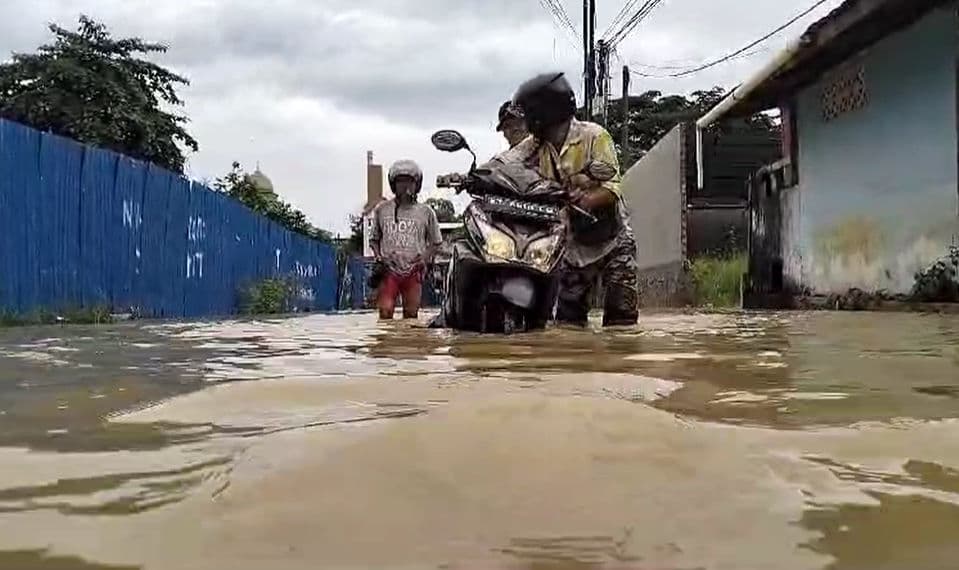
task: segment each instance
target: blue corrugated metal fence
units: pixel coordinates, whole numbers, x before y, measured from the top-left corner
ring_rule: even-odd
[[[240,288],[269,277],[293,278],[297,285],[296,310],[331,310],[337,308],[338,271],[333,247],[301,236],[253,212],[234,199],[162,169],[110,152],[83,145],[0,119],[0,309],[24,314],[35,310],[107,306],[119,311],[131,309],[149,317],[189,317],[235,313]]]

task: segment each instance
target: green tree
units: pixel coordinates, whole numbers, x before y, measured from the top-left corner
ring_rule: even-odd
[[[362,215],[350,215],[350,235],[345,244],[346,253],[359,255],[363,253],[364,231],[364,219]]]
[[[325,243],[333,244],[333,236],[329,231],[314,227],[304,214],[287,203],[271,192],[263,192],[254,183],[251,178],[242,168],[239,162],[234,162],[230,172],[224,176],[216,179],[213,185],[214,189],[227,194],[237,199],[253,211],[265,216],[294,232]]]
[[[198,144],[185,130],[186,117],[162,110],[183,105],[175,87],[189,84],[187,79],[138,56],[166,52],[167,46],[134,38],[113,39],[104,25],[80,15],[78,29],[74,33],[54,24],[48,26],[54,37],[53,43],[40,46],[33,54],[16,53],[10,62],[0,65],[0,116],[86,143],[99,146],[182,173],[185,161],[184,148],[197,152]]]
[[[453,222],[458,221],[458,217],[455,212],[455,209],[451,201],[441,198],[430,198],[426,200],[426,204],[432,208],[436,214],[438,221],[442,223]]]

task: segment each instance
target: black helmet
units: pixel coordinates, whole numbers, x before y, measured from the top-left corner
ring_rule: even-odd
[[[511,101],[506,101],[499,107],[498,118],[497,131],[501,131],[503,127],[504,122],[511,118],[524,119],[523,110]]]
[[[576,110],[575,94],[570,84],[562,72],[552,72],[538,75],[523,83],[516,92],[512,102],[523,109],[528,127],[534,135],[542,136],[547,128],[563,122],[573,117]]]

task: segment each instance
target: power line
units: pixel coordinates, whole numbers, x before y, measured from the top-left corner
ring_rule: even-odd
[[[551,16],[552,22],[557,31],[564,35],[574,48],[578,49],[578,37],[575,29],[571,23],[567,23],[560,14],[553,0],[540,0],[540,4],[547,12]]]
[[[547,0],[553,4],[560,19],[571,32],[579,39],[576,28],[569,16],[562,1],[563,0]]]
[[[609,41],[611,45],[615,46],[628,36],[640,23],[646,19],[649,15],[663,0],[647,0],[634,15],[631,19],[626,22],[617,33],[612,36]]]
[[[621,12],[607,30],[604,36],[604,40],[610,42],[621,33],[628,23],[645,9],[651,0],[645,0],[644,4],[638,8],[635,12],[631,12],[639,2],[639,0],[630,0],[623,8]]]
[[[616,51],[617,44],[637,26],[662,0],[646,0],[629,18],[624,21],[625,15],[636,7],[638,0],[629,0],[620,11],[598,44],[599,50],[598,68],[599,90],[602,97],[602,106],[603,124],[606,124],[607,119],[610,83],[609,64],[609,59]],[[628,82],[628,75],[625,71],[624,81]]]
[[[685,71],[691,69],[691,66],[701,64],[673,65],[656,65],[630,61],[628,65],[656,71],[668,72]],[[730,58],[730,61],[740,59],[745,59],[769,51],[769,47],[761,47],[751,51],[742,53]],[[657,75],[651,74],[647,74],[640,72],[632,71],[633,74],[646,77],[661,78],[671,78],[673,75],[665,74]]]
[[[572,47],[578,49],[576,33],[571,34],[570,30],[561,22],[558,15],[554,12],[552,7],[547,0],[540,0],[541,5],[551,17],[551,19],[553,26],[560,35],[566,38]]]
[[[670,78],[676,78],[685,77],[706,70],[742,56],[751,49],[767,41],[785,30],[826,3],[831,0],[819,0],[810,7],[777,28],[758,39],[739,49],[726,55],[699,66],[664,76]]]
[[[674,59],[665,59],[656,65],[636,62],[630,62],[631,65],[635,65],[643,67],[673,70],[673,69],[678,70],[686,69],[701,63],[702,59],[684,58],[676,58]]]
[[[614,18],[601,38],[605,40],[610,39],[611,33],[616,26],[623,22],[626,16],[633,7],[637,4],[639,0],[627,0],[619,12]]]
[[[567,24],[563,19],[558,8],[553,0],[540,0],[541,5],[551,16],[557,26],[564,30],[568,30],[569,28]]]

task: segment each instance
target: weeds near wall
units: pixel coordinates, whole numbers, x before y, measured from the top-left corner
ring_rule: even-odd
[[[264,315],[288,313],[292,311],[297,290],[297,284],[294,278],[288,277],[284,278],[272,278],[262,280],[245,287],[240,291],[239,300],[239,313],[246,315]]]
[[[109,324],[114,322],[114,318],[110,309],[104,306],[98,306],[89,308],[69,308],[58,311],[46,309],[40,309],[26,314],[16,313],[11,311],[0,309],[0,327],[60,324],[67,325],[91,325]]]
[[[947,256],[941,259],[925,270],[915,275],[916,280],[910,296],[913,301],[920,302],[959,302],[959,247],[953,246]]]
[[[717,308],[738,308],[741,304],[741,284],[743,275],[747,269],[747,261],[745,255],[718,257],[701,257],[692,262],[690,270],[694,301],[697,306]]]
[[[828,298],[826,306],[830,309],[859,311],[870,310],[880,310],[884,307],[894,306],[903,304],[917,306],[924,304],[940,304],[959,303],[959,247],[952,246],[949,254],[935,262],[931,266],[915,275],[915,282],[909,294],[891,294],[884,290],[876,292],[866,292],[857,288],[851,289],[845,293],[832,295]]]

